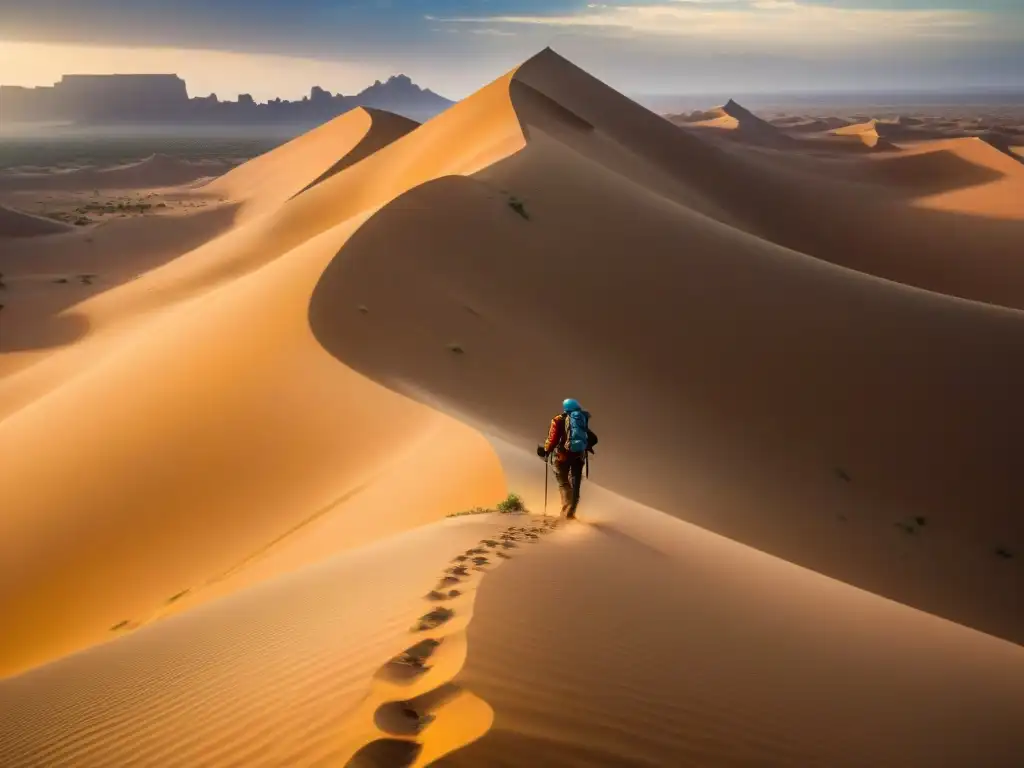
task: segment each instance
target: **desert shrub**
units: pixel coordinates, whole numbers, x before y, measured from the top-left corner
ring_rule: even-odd
[[[497,505],[498,512],[505,514],[524,512],[526,508],[524,503],[521,497],[514,493],[510,493],[506,498]]]
[[[492,510],[481,507],[476,507],[471,509],[448,514],[446,517],[455,517],[480,514],[488,514],[494,511]]]

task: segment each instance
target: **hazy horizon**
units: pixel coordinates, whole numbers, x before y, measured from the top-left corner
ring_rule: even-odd
[[[171,9],[147,2],[127,9],[113,0],[40,0],[22,8],[6,8],[0,64],[4,85],[49,86],[65,73],[176,73],[186,80],[191,95],[234,100],[242,92],[258,99],[301,99],[313,85],[349,95],[399,72],[449,99],[459,100],[548,45],[619,90],[635,94],[765,93],[946,91],[1020,88],[1019,72],[1024,71],[1024,7],[1015,0],[626,0],[610,5],[574,0],[421,0],[416,3],[295,0],[224,1],[211,8],[199,0],[182,0]]]

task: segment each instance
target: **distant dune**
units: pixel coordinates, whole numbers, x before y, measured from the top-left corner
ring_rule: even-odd
[[[670,120],[690,128],[714,129],[736,133],[730,134],[730,138],[736,138],[749,143],[771,146],[786,146],[792,143],[792,139],[770,123],[760,118],[731,99],[723,106],[701,113],[693,113],[688,116],[670,116]]]
[[[861,141],[864,145],[876,149],[885,149],[890,150],[895,148],[887,136],[891,135],[889,131],[880,130],[878,120],[872,120],[867,122],[839,127],[831,131],[835,136],[844,137],[853,137]]]
[[[218,175],[231,166],[222,161],[191,162],[160,154],[155,154],[140,161],[111,167],[66,169],[58,172],[37,172],[31,173],[14,171],[0,172],[0,191],[39,190],[130,189],[175,186]]]
[[[73,230],[73,226],[51,219],[16,210],[0,205],[0,238],[17,238],[56,234]]]
[[[273,210],[292,197],[365,158],[415,128],[418,123],[400,116],[374,109],[357,108],[229,172],[206,187],[209,192],[226,196],[243,202],[243,211],[248,217]]]
[[[732,103],[688,126],[654,115],[548,49],[422,125],[369,109],[345,115],[202,186],[162,191],[182,207],[0,250],[5,331],[13,326],[19,366],[0,370],[0,676],[0,765],[7,766],[510,766],[1012,766],[1024,749],[1019,710],[1024,696],[1024,486],[1019,482],[1024,380],[1024,166],[980,139],[930,140],[850,151],[848,138],[776,127]],[[555,519],[550,475],[533,450],[565,395],[582,400],[600,437],[576,522]],[[517,493],[528,513],[494,511],[509,490]]]

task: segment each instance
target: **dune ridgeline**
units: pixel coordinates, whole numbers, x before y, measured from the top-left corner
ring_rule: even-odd
[[[178,766],[982,766],[1012,768],[1024,753],[1024,491],[1019,450],[1024,429],[1024,165],[982,142],[964,138],[870,152],[813,151],[732,102],[687,128],[647,111],[548,49],[425,124],[360,108],[182,195],[210,205],[150,219],[118,219],[79,231],[4,212],[15,239],[0,240],[0,456],[0,766]],[[544,465],[532,452],[564,396],[588,407],[600,438],[577,523],[545,516]],[[511,491],[522,495],[529,514],[453,514],[495,505]]]

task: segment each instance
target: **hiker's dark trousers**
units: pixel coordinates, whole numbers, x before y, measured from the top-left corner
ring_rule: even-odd
[[[561,514],[565,517],[574,517],[579,503],[585,456],[581,454],[569,454],[562,461],[556,458],[553,464],[553,469],[560,491],[562,506]]]

